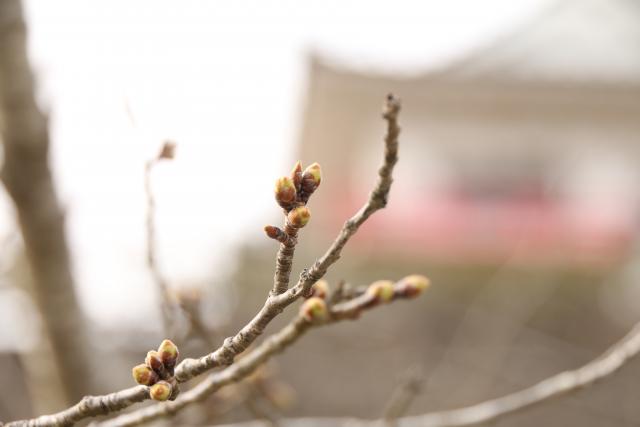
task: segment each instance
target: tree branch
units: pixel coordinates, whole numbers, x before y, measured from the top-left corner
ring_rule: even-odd
[[[321,317],[316,312],[317,318],[311,321],[305,316],[303,304],[300,315],[278,332],[269,337],[246,356],[225,370],[213,373],[192,389],[181,394],[175,401],[156,404],[115,418],[101,423],[96,423],[94,427],[121,427],[136,426],[155,419],[176,414],[190,404],[201,401],[224,386],[244,379],[273,356],[283,351],[294,343],[311,328],[346,320],[358,318],[363,311],[395,299],[412,298],[417,294],[407,294],[404,290],[403,285],[404,281],[399,281],[393,287],[393,294],[384,301],[372,293],[366,293],[349,301],[328,308],[328,318],[324,322],[316,320]]]
[[[170,141],[166,141],[161,148],[160,152],[154,157],[146,162],[144,170],[144,185],[146,200],[146,245],[147,265],[157,289],[161,300],[161,312],[163,324],[163,331],[167,336],[171,336],[171,326],[174,319],[175,308],[170,295],[168,282],[160,270],[157,261],[157,249],[155,219],[155,199],[152,187],[151,176],[153,169],[161,160],[174,158],[175,144]]]
[[[397,160],[399,128],[396,121],[400,110],[400,101],[392,95],[388,95],[382,115],[387,122],[384,159],[376,184],[364,206],[350,219],[345,223],[338,236],[324,255],[310,269],[303,271],[296,285],[285,292],[278,294],[270,293],[260,311],[234,336],[226,338],[221,346],[213,352],[198,359],[185,359],[175,368],[175,379],[180,383],[185,382],[213,368],[231,365],[235,357],[249,347],[264,331],[269,322],[300,297],[308,294],[313,284],[323,276],[331,265],[339,259],[343,248],[362,223],[376,211],[386,206],[388,195],[392,181],[392,171]],[[62,416],[74,408],[70,408],[60,413],[25,421],[17,421],[6,426],[28,425],[42,427],[67,425],[59,422]],[[109,412],[121,410],[139,400],[124,399]],[[187,399],[199,390],[207,380],[181,395],[180,401]],[[89,412],[76,411],[72,423],[97,414]],[[108,395],[91,397],[99,400],[118,399],[118,392]],[[255,351],[241,361],[251,360]],[[175,405],[177,400],[164,405]],[[124,391],[129,393],[138,386]],[[273,342],[270,337],[266,342]],[[148,388],[147,393],[143,400],[148,397]],[[228,372],[230,368],[221,373]]]
[[[437,412],[418,416],[401,418],[401,425],[418,425],[426,427],[444,427],[465,426],[488,422],[498,418],[533,406],[552,398],[559,397],[568,393],[577,391],[611,375],[640,353],[640,322],[633,327],[631,331],[596,359],[577,369],[563,372],[548,378],[526,389],[495,399],[464,408],[449,411]]]

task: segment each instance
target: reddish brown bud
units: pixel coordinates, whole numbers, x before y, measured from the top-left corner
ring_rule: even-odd
[[[151,386],[149,392],[150,396],[153,400],[162,401],[167,401],[172,394],[173,388],[169,382],[165,381],[160,381]]]
[[[420,275],[411,275],[406,277],[399,281],[396,285],[397,292],[403,296],[408,298],[412,298],[417,296],[424,292],[430,285],[430,281],[427,277]]]
[[[376,301],[383,302],[388,302],[392,300],[394,295],[394,285],[392,281],[386,280],[381,280],[373,283],[368,287],[366,293],[376,299]]]
[[[304,301],[300,309],[300,315],[305,319],[310,322],[318,322],[326,320],[328,316],[328,312],[326,304],[324,300],[315,296]]]
[[[274,226],[268,225],[264,227],[264,230],[266,234],[269,238],[283,242],[285,241],[287,237],[285,233],[279,228]]]
[[[325,300],[329,292],[329,286],[327,281],[322,279],[318,280],[312,287],[311,297],[317,297]]]
[[[165,338],[160,345],[157,352],[161,360],[165,367],[171,371],[176,364],[179,354],[178,347],[171,341]]]
[[[294,167],[291,173],[291,179],[297,192],[299,192],[301,188],[301,185],[303,176],[302,171],[302,167],[300,161],[298,161],[294,166]]]
[[[287,216],[289,224],[296,228],[301,228],[305,226],[309,222],[310,218],[310,213],[309,209],[305,206],[300,206],[290,211]]]
[[[152,385],[157,382],[159,378],[157,373],[152,370],[151,368],[144,364],[136,365],[132,370],[132,375],[135,381],[139,384],[148,386]]]
[[[279,205],[285,209],[290,209],[295,201],[296,199],[296,190],[293,181],[288,177],[282,177],[277,180],[275,186],[275,198]]]
[[[307,194],[311,194],[317,189],[321,182],[321,169],[319,163],[314,163],[307,167],[302,174],[302,190]]]
[[[161,358],[157,351],[152,350],[147,353],[145,360],[145,364],[152,369],[162,378],[166,376],[166,370],[163,363]]]
[[[169,160],[173,159],[175,156],[176,143],[170,140],[168,140],[164,142],[163,146],[162,146],[157,158],[160,160],[166,159]]]

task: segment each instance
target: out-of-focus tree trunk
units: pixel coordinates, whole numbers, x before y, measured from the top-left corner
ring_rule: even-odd
[[[4,147],[4,161],[1,178],[14,202],[34,282],[35,295],[54,351],[54,359],[64,381],[66,399],[76,400],[84,394],[86,383],[91,377],[88,369],[86,325],[75,295],[65,234],[63,213],[59,205],[48,163],[49,141],[46,116],[38,109],[35,100],[34,83],[27,58],[26,31],[20,0],[0,0],[0,114]]]

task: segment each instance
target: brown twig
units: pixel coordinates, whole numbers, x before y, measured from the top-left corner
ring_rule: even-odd
[[[155,166],[160,161],[164,159],[172,159],[174,154],[175,146],[174,142],[166,141],[157,155],[146,162],[144,172],[144,184],[146,200],[146,247],[147,263],[148,267],[158,291],[161,301],[161,310],[164,334],[168,336],[172,336],[170,328],[174,321],[175,307],[170,295],[168,282],[160,270],[157,261],[157,250],[155,220],[155,199],[151,182],[151,174]]]
[[[364,206],[350,219],[345,223],[336,239],[327,251],[311,268],[303,271],[296,285],[283,293],[275,295],[271,293],[258,313],[235,335],[224,340],[223,344],[213,352],[198,359],[185,359],[175,368],[175,377],[178,382],[184,382],[213,368],[231,365],[237,355],[246,350],[265,329],[269,322],[300,297],[309,293],[311,286],[323,276],[331,265],[339,259],[342,250],[350,238],[366,220],[376,211],[386,206],[389,191],[392,181],[392,171],[397,160],[399,128],[397,122],[397,117],[400,110],[400,101],[392,95],[388,95],[382,115],[387,122],[384,159],[376,184]],[[92,410],[84,410],[81,402],[73,407],[59,413],[30,420],[11,423],[7,425],[25,425],[42,427],[67,425],[105,412],[96,413]],[[141,400],[130,399],[131,394],[143,400],[149,397],[147,391],[145,396],[141,396],[136,393],[143,394],[137,386],[129,389],[103,396],[90,397],[92,401],[113,403],[108,412],[115,412]],[[181,402],[197,393],[209,383],[205,380],[190,390],[181,394]],[[256,357],[256,350],[240,361],[246,366],[246,361]],[[216,375],[238,371],[237,364]],[[176,404],[177,400],[164,405],[169,408]],[[273,335],[265,343],[273,342]]]
[[[383,418],[389,426],[393,426],[397,425],[397,419],[405,415],[411,404],[417,395],[421,392],[424,381],[424,376],[419,366],[413,366],[404,373],[400,383],[393,392],[385,408]]]
[[[294,227],[285,219],[285,226],[277,238],[280,242],[279,249],[276,258],[276,266],[274,276],[274,285],[272,291],[272,295],[278,295],[287,290],[289,286],[290,276],[295,250],[297,243],[297,237],[298,229]]]

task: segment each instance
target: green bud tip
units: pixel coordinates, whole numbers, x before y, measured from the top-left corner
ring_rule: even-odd
[[[309,209],[305,206],[301,206],[294,209],[289,212],[287,217],[290,224],[297,228],[301,228],[305,226],[309,221],[311,215]]]
[[[178,347],[171,341],[165,338],[160,345],[157,352],[162,362],[167,368],[174,367],[179,355]]]
[[[136,365],[132,370],[132,375],[135,381],[139,384],[148,386],[152,385],[158,381],[158,375],[151,368],[144,364]]]
[[[388,302],[392,300],[394,295],[394,285],[392,281],[386,280],[381,280],[373,283],[368,287],[366,293],[374,298],[378,301],[384,302]]]
[[[397,287],[398,291],[403,295],[409,298],[412,298],[417,296],[424,292],[430,285],[430,280],[426,277],[422,275],[409,275],[404,278],[398,282]]]
[[[303,173],[303,178],[306,179],[311,179],[318,186],[321,182],[321,168],[319,164],[317,163],[313,163],[313,164],[307,167]]]
[[[312,297],[304,301],[300,309],[300,315],[309,322],[313,322],[326,320],[328,316],[328,312],[326,304],[324,300],[318,297]]]
[[[165,381],[160,381],[151,386],[149,393],[152,399],[158,401],[164,401],[168,400],[172,393],[172,388],[171,384]]]
[[[283,205],[289,204],[294,202],[296,198],[296,190],[293,182],[291,178],[287,177],[281,177],[276,181],[275,188],[275,195],[276,199],[279,204]]]
[[[301,187],[305,193],[310,194],[316,190],[320,184],[321,180],[321,169],[319,163],[313,163],[312,165],[308,166],[305,170],[302,175],[302,183]]]

